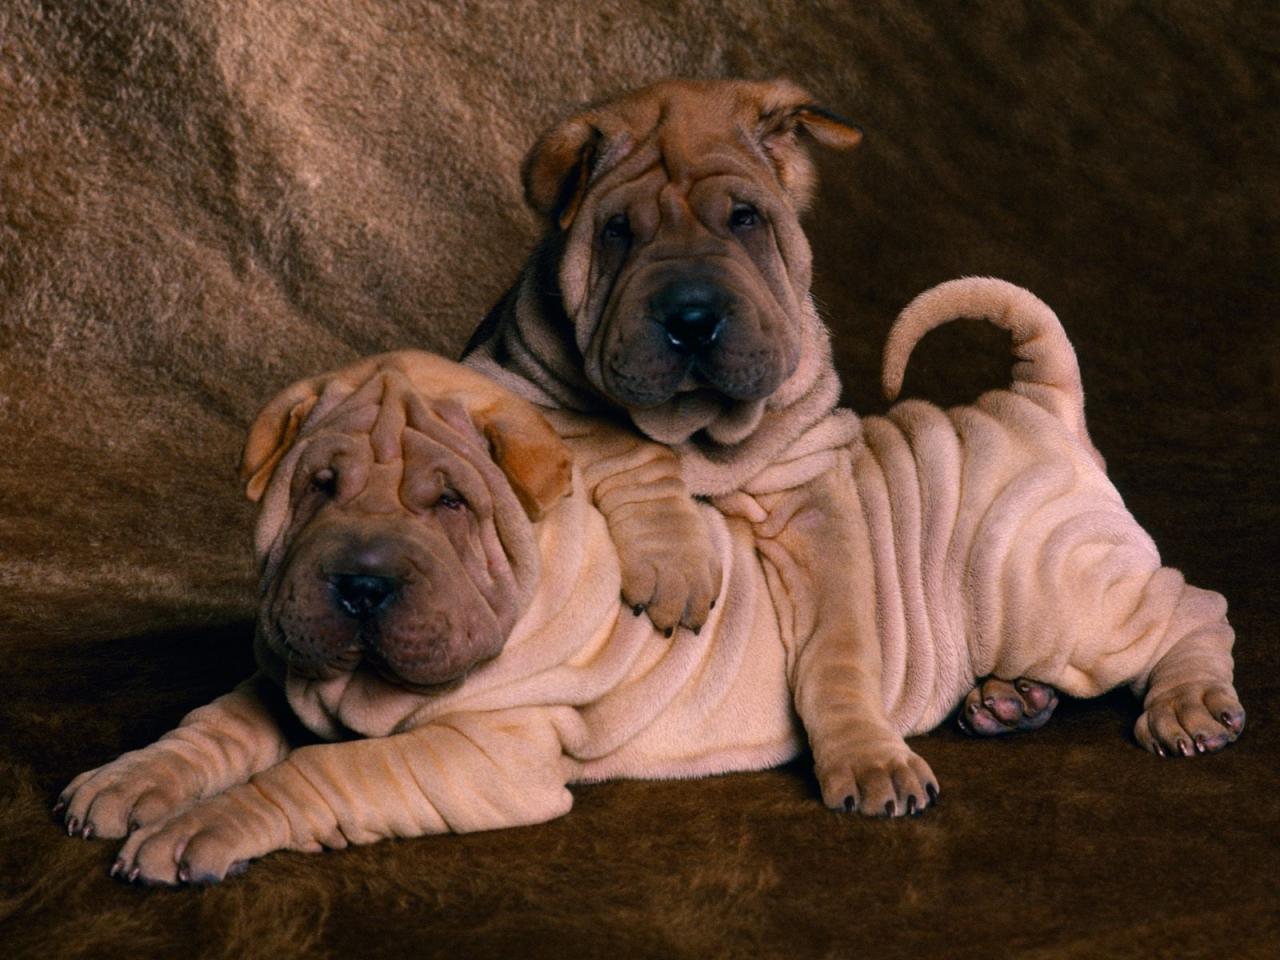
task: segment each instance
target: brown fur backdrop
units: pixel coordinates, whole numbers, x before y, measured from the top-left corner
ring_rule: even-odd
[[[1280,253],[1280,20],[1267,0],[811,4],[797,0],[376,3],[371,0],[6,0],[0,4],[0,952],[8,957],[607,956],[1264,957],[1279,941],[1278,636]],[[891,316],[917,291],[951,276],[988,272],[1028,286],[1056,308],[1080,352],[1092,432],[1132,510],[1190,580],[1228,595],[1237,629],[1237,683],[1251,720],[1243,740],[1222,755],[1162,763],[1134,746],[1129,695],[1064,705],[1046,730],[1003,742],[969,740],[948,728],[918,742],[945,787],[939,807],[904,823],[873,822],[823,811],[805,765],[695,782],[618,783],[575,789],[575,812],[540,828],[392,843],[320,856],[276,855],[220,888],[174,892],[132,889],[107,878],[115,844],[62,838],[47,808],[73,774],[149,740],[250,670],[250,512],[232,477],[238,446],[255,407],[284,383],[372,351],[416,345],[453,353],[515,274],[537,231],[520,201],[518,163],[538,130],[576,105],[669,74],[791,76],[868,130],[859,152],[819,159],[823,184],[809,221],[821,307],[832,324],[848,403],[875,412],[878,353]],[[1007,373],[1005,345],[970,324],[932,335],[913,363],[909,390],[961,402]]]

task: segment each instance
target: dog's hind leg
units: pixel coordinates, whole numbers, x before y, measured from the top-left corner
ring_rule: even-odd
[[[1113,523],[1099,524],[1094,537],[1079,540],[1069,556],[1040,564],[1040,576],[1012,578],[1006,582],[1007,634],[1043,637],[1020,656],[1016,643],[1006,643],[994,666],[1037,678],[1075,696],[1092,697],[1125,683],[1144,698],[1144,709],[1134,733],[1141,746],[1161,756],[1189,756],[1221,749],[1239,737],[1246,717],[1233,685],[1233,630],[1226,618],[1227,603],[1220,594],[1188,585],[1179,570],[1161,566],[1153,551],[1138,544],[1141,531],[1129,516],[1113,517]],[[1117,538],[1109,547],[1099,541],[1103,534]]]
[[[1219,594],[1187,585],[1177,571],[1163,567],[1152,579],[1153,584],[1160,578],[1164,590],[1177,591],[1177,598],[1167,632],[1172,641],[1152,667],[1144,685],[1141,677],[1134,685],[1136,691],[1145,685],[1144,711],[1135,725],[1135,736],[1142,746],[1161,756],[1186,756],[1219,750],[1236,740],[1245,725],[1245,713],[1233,685],[1231,649],[1234,635],[1225,618],[1226,602]]]

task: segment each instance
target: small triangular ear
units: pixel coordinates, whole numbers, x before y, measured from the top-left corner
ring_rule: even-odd
[[[293,444],[304,420],[317,401],[319,396],[310,380],[293,385],[278,395],[260,411],[251,428],[242,454],[239,475],[249,499],[257,503],[267,488],[276,466]]]
[[[526,157],[522,171],[526,198],[532,209],[564,229],[571,224],[586,191],[602,134],[595,126],[580,118],[570,118],[542,135]]]
[[[536,521],[572,490],[571,455],[568,447],[543,416],[522,399],[502,397],[469,410],[472,419],[488,441],[494,461],[503,470],[530,519]]]

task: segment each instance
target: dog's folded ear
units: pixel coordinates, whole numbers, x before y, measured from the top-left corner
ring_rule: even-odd
[[[809,136],[820,145],[831,149],[846,150],[858,146],[862,141],[864,133],[860,126],[817,104],[809,103],[796,108],[793,115],[800,131]]]
[[[806,137],[821,146],[839,150],[851,149],[861,142],[864,133],[860,127],[816,103],[808,92],[789,80],[780,79],[759,85],[759,123],[756,131],[759,142],[774,164],[780,181],[791,196],[797,208],[802,209],[808,204],[814,189],[813,169],[801,139]]]
[[[491,457],[508,478],[518,499],[531,519],[537,520],[572,489],[570,449],[535,406],[505,389],[484,374],[425,351],[405,350],[374,357],[369,362],[379,371],[400,373],[424,399],[456,403],[463,414],[485,438]]]
[[[572,489],[571,456],[568,447],[542,415],[524,401],[504,397],[470,408],[470,416],[488,442],[493,459],[508,478],[517,497],[531,520],[537,521]]]
[[[526,198],[531,207],[541,215],[556,222],[563,229],[568,227],[575,215],[588,186],[595,156],[603,134],[583,118],[574,117],[554,127],[539,139],[526,158],[522,172]]]
[[[254,502],[258,502],[267,488],[276,466],[295,441],[302,424],[319,398],[313,381],[302,381],[287,388],[264,406],[255,419],[242,453],[239,473],[240,481],[244,484],[247,497]]]

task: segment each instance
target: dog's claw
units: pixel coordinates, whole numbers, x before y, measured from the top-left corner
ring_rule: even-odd
[[[1138,743],[1160,756],[1177,757],[1193,757],[1218,752],[1237,740],[1244,728],[1244,713],[1231,686],[1219,684],[1185,684],[1180,688],[1149,703],[1133,728]]]

